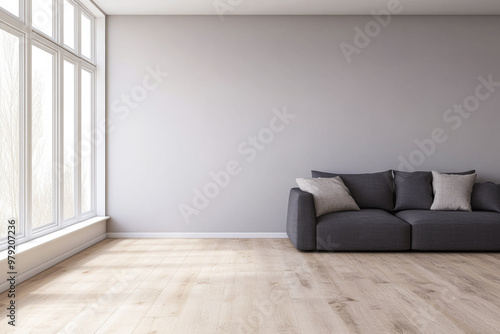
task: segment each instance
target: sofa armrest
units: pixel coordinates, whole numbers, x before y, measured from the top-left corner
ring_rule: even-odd
[[[309,251],[316,250],[316,216],[315,212],[314,199],[312,194],[303,191],[298,188],[292,188],[290,191],[289,197],[287,221],[287,234],[293,244],[298,250],[305,251]]]

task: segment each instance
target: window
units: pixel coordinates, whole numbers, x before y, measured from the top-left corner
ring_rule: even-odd
[[[82,101],[81,106],[81,146],[80,150],[81,154],[81,208],[82,214],[92,210],[92,150],[92,108],[93,95],[92,92],[92,75],[89,71],[82,69],[81,74],[81,97]]]
[[[7,31],[0,24],[0,176],[0,218],[3,224],[0,224],[0,240],[6,238],[7,234],[7,220],[11,218],[15,218],[18,224],[20,210],[19,203],[20,191],[20,122],[20,50],[21,38]]]
[[[33,27],[50,37],[54,37],[53,33],[54,27],[54,0],[32,0],[32,21]]]
[[[103,152],[104,148],[98,148],[93,137],[96,132],[95,125],[104,118],[104,41],[97,47],[95,36],[104,36],[104,15],[88,0],[1,0],[0,5],[0,218],[0,250],[5,249],[7,244],[7,220],[16,219],[16,242],[22,243],[97,215],[99,207],[97,197],[103,202],[103,185],[97,181],[99,175],[104,175],[104,155],[95,152]],[[97,62],[96,51],[102,51]],[[96,29],[96,22],[100,23],[100,28]],[[101,160],[97,169],[98,155]]]
[[[63,15],[64,33],[63,38],[64,44],[72,49],[76,48],[75,47],[75,6],[67,0],[64,0],[63,5],[64,11]]]
[[[53,149],[54,137],[54,109],[55,85],[54,74],[55,54],[45,50],[38,46],[32,45],[32,74],[31,97],[32,103],[31,114],[31,160],[32,184],[31,189],[32,201],[32,228],[37,228],[45,225],[54,223],[54,198],[55,192],[54,175],[54,162],[56,157]]]
[[[90,18],[86,16],[83,12],[81,15],[81,54],[85,57],[89,59],[91,59],[92,53],[92,23]]]
[[[75,82],[75,64],[65,59],[64,64],[63,89],[64,91],[63,104],[64,116],[63,114],[64,124],[63,133],[64,135],[63,140],[64,144],[63,157],[63,183],[63,196],[64,200],[63,205],[63,215],[64,219],[69,219],[75,217],[75,160],[76,156],[75,135],[75,126],[76,100],[75,91],[76,87]]]

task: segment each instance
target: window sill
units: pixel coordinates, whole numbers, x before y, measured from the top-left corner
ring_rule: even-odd
[[[100,223],[111,218],[108,216],[97,216],[78,223],[71,225],[67,227],[45,235],[16,246],[16,256],[25,252],[46,244],[53,241],[96,224]],[[8,254],[8,250],[0,251],[0,261],[7,259]]]

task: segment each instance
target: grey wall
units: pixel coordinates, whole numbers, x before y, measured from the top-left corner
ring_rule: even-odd
[[[418,162],[422,155],[414,141],[428,139],[436,128],[442,129],[447,140],[436,145],[436,151],[425,157],[417,168],[424,170],[459,171],[476,168],[481,180],[500,181],[500,86],[466,118],[445,111],[465,101],[472,103],[479,76],[493,75],[493,80],[500,81],[500,17],[396,17],[372,39],[367,47],[359,48],[349,65],[340,48],[342,41],[354,46],[355,26],[364,29],[372,17],[227,17],[221,22],[218,17],[112,17],[108,18],[108,119],[111,124],[107,145],[107,206],[110,217],[109,232],[284,232],[288,192],[296,177],[309,177],[311,169],[346,172],[371,172],[398,168],[401,157]],[[197,204],[206,206],[187,223],[179,213],[180,203],[193,206],[194,189],[201,189],[212,181],[209,173],[223,170],[230,161],[239,166],[227,185],[213,198]],[[254,157],[246,138],[260,134],[267,143]],[[285,110],[296,117],[285,126],[274,120],[273,109]],[[157,67],[170,73],[157,87],[147,68]],[[268,130],[271,120],[277,133]],[[484,88],[480,88],[481,96],[489,92]],[[129,106],[124,101],[131,94]]]

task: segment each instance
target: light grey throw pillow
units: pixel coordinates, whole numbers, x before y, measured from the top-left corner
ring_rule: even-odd
[[[335,177],[331,178],[314,178],[310,179],[304,178],[297,178],[296,181],[301,190],[312,194],[314,199],[316,214],[317,217],[327,213],[343,211],[359,211],[360,209],[351,195],[348,189],[340,177]]]
[[[442,174],[432,170],[433,180],[433,184],[434,200],[430,210],[457,211],[471,211],[471,197],[472,191],[476,178],[477,174],[463,175],[452,175]]]

